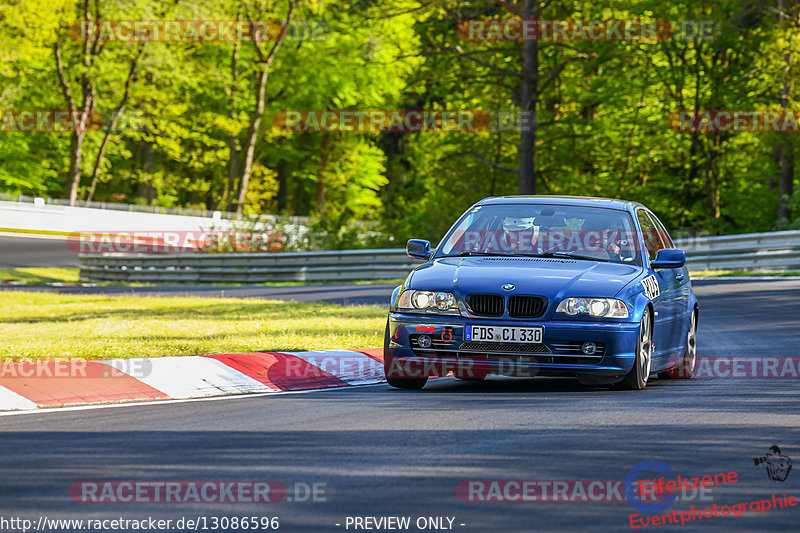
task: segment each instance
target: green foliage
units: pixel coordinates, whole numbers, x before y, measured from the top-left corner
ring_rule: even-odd
[[[791,221],[784,219],[780,219],[777,223],[778,229],[793,230],[800,230],[800,189],[795,189],[790,201],[791,209],[794,216]]]
[[[257,135],[245,213],[312,216],[317,222],[301,248],[397,246],[410,236],[437,240],[464,208],[488,195],[516,194],[519,143],[518,130],[447,133],[291,132],[277,128],[272,119],[283,111],[373,109],[518,111],[520,77],[508,74],[522,70],[522,42],[471,42],[460,40],[455,28],[461,19],[513,17],[500,2],[485,0],[350,0],[339,2],[297,0],[292,29],[316,27],[315,39],[286,41],[276,55],[266,89],[266,110]],[[640,201],[654,209],[673,230],[715,233],[769,230],[800,225],[800,201],[795,193],[791,220],[777,220],[779,170],[772,151],[799,153],[798,136],[790,133],[679,133],[668,128],[668,117],[679,110],[779,110],[782,85],[794,88],[800,43],[796,22],[780,23],[772,4],[751,0],[614,0],[610,2],[542,1],[540,19],[652,19],[713,21],[712,39],[678,38],[657,42],[539,42],[536,149],[537,193],[620,197]],[[219,209],[230,205],[239,185],[229,177],[232,141],[238,159],[255,106],[256,79],[262,65],[252,41],[232,42],[149,42],[144,49],[124,113],[112,134],[94,197],[99,200]],[[82,43],[69,36],[68,28],[80,15],[83,3],[71,0],[16,0],[0,5],[0,109],[65,109],[52,54],[56,38],[62,47],[73,93],[78,89]],[[0,191],[64,197],[68,187],[69,133],[0,133]],[[250,14],[277,21],[285,16],[289,0],[206,0],[168,4],[146,0],[102,1],[103,19],[232,20]],[[97,106],[107,125],[119,104],[136,43],[109,42],[89,72],[97,87]],[[80,195],[88,193],[92,168],[104,134],[101,129],[86,134]],[[787,107],[797,111],[790,89]]]

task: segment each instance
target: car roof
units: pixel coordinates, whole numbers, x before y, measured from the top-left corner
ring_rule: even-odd
[[[489,197],[485,198],[474,205],[492,205],[525,204],[527,203],[536,204],[567,205],[589,207],[600,207],[631,211],[638,207],[644,207],[641,203],[630,201],[610,198],[577,196],[538,195],[508,195],[510,196]]]

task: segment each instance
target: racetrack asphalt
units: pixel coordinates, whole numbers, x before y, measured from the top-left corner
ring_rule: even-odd
[[[66,238],[62,238],[46,236],[12,236],[0,234],[0,268],[23,268],[30,267],[51,268],[55,267],[62,268],[79,267],[79,256],[68,248]]]
[[[623,480],[631,468],[644,461],[658,461],[686,477],[736,471],[738,483],[713,488],[704,500],[677,501],[671,509],[678,511],[766,499],[776,495],[800,496],[800,471],[792,471],[785,482],[772,481],[753,461],[777,444],[788,457],[800,458],[798,379],[757,379],[653,380],[643,392],[583,388],[570,380],[497,378],[475,384],[446,379],[431,381],[423,391],[399,391],[383,385],[308,393],[0,416],[0,517],[101,519],[158,517],[166,519],[231,516],[279,516],[281,531],[355,531],[345,527],[347,516],[453,516],[456,531],[630,531],[629,515],[638,512],[626,502],[463,502],[455,494],[459,481],[479,479],[554,480]],[[800,282],[783,280],[744,282],[713,281],[696,283],[700,307],[699,356],[749,356],[796,355],[800,318],[795,306],[800,299]],[[275,480],[287,485],[325,483],[325,501],[289,501],[267,504],[140,503],[88,504],[70,501],[69,485],[84,480],[132,481]],[[800,506],[646,529],[662,531],[796,531]]]

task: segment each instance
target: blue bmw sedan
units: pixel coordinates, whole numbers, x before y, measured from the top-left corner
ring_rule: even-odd
[[[430,377],[452,375],[463,380],[481,380],[489,374],[522,377],[545,376],[571,376],[588,385],[614,385],[629,389],[643,390],[652,375],[677,378],[691,378],[695,368],[698,307],[685,264],[685,252],[677,249],[659,219],[643,205],[629,201],[584,197],[511,196],[487,198],[472,206],[458,219],[434,250],[428,241],[413,239],[407,245],[408,256],[423,261],[392,294],[384,341],[385,374],[390,386],[407,389],[421,389]]]

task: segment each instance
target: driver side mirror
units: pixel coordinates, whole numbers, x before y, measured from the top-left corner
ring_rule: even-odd
[[[422,260],[428,260],[432,254],[430,241],[419,239],[412,239],[407,242],[406,252],[409,257]]]
[[[686,254],[684,250],[676,249],[662,249],[658,251],[655,259],[651,261],[651,267],[655,269],[658,268],[680,268],[684,266],[686,261]]]

